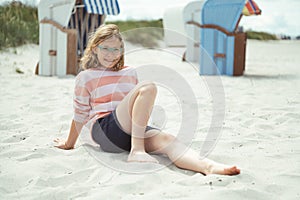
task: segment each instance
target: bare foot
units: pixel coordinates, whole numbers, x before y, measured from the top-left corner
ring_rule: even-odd
[[[240,169],[239,169],[235,166],[229,166],[221,164],[216,163],[212,165],[209,168],[208,174],[207,172],[206,175],[211,174],[229,175],[236,175],[240,174]]]
[[[227,175],[236,175],[240,174],[240,169],[239,169],[235,166],[231,166],[233,167],[224,168],[224,174]]]
[[[133,151],[135,152],[130,152],[129,157],[128,155],[128,160],[126,161],[131,162],[145,162],[158,163],[158,160],[151,156],[147,153],[142,151]]]

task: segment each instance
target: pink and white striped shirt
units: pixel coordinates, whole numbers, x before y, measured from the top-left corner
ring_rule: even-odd
[[[86,124],[89,129],[96,120],[105,116],[112,112],[122,100],[135,86],[138,82],[136,70],[131,67],[125,67],[118,71],[105,70],[98,68],[93,68],[82,71],[76,76],[74,94],[73,104],[74,110],[74,121],[79,122]]]

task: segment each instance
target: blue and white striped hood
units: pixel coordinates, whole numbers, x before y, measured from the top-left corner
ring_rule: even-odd
[[[88,13],[92,14],[109,15],[118,15],[120,12],[119,3],[118,5],[118,0],[84,0],[84,4],[86,9]]]

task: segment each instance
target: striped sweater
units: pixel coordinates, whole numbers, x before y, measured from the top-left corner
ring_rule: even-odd
[[[74,110],[74,121],[84,123],[90,128],[92,123],[96,121],[96,120],[105,116],[112,112],[122,100],[135,86],[138,82],[137,75],[135,69],[131,67],[125,67],[121,70],[117,71],[104,70],[96,68],[89,69],[81,72],[76,76],[74,94],[73,104]]]

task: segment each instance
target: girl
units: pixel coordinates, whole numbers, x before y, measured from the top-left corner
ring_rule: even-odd
[[[154,83],[148,82],[138,83],[135,69],[124,66],[124,44],[117,25],[110,24],[99,27],[94,34],[90,37],[89,42],[81,61],[81,66],[84,70],[77,75],[74,96],[74,116],[67,140],[55,139],[56,147],[67,150],[73,149],[83,126],[86,125],[90,128],[92,138],[105,152],[116,152],[129,151],[128,162],[152,162],[157,163],[158,161],[147,153],[157,153],[167,155],[174,164],[180,168],[186,169],[205,174],[205,175],[212,174],[235,175],[241,172],[236,166],[228,166],[214,162],[208,159],[199,159],[197,153],[190,149],[186,150],[186,146],[181,143],[172,135],[163,132],[147,125],[157,93],[157,89]]]

